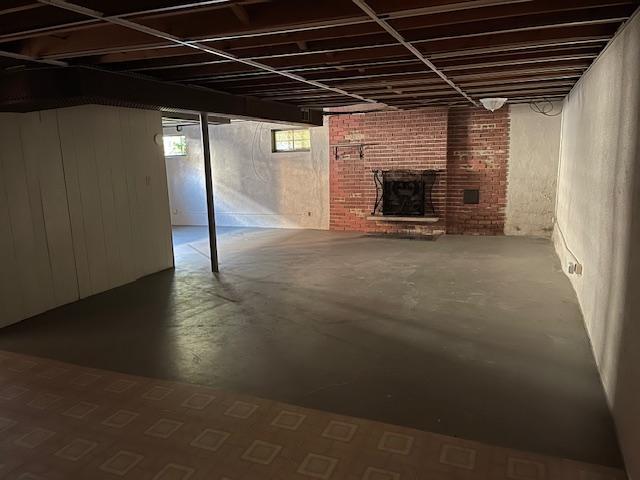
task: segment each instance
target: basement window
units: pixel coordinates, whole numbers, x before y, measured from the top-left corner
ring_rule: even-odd
[[[292,129],[290,130],[272,130],[272,152],[287,152],[310,151],[310,129]]]
[[[166,157],[175,156],[185,156],[187,153],[187,146],[186,137],[182,135],[173,135],[171,136],[164,136],[163,138],[164,152]]]

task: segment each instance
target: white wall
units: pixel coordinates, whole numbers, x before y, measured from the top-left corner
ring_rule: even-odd
[[[165,157],[171,215],[171,224],[176,225],[208,225],[207,214],[206,193],[202,145],[199,126],[188,126],[179,131],[174,127],[167,127],[163,130],[165,136],[184,135],[187,142],[187,154],[183,156],[169,156]]]
[[[217,224],[221,226],[251,226],[281,228],[302,228],[327,229],[329,220],[328,126],[311,128],[311,152],[273,153],[271,143],[271,129],[297,128],[284,125],[259,122],[235,122],[230,124],[209,126],[212,155],[216,217]],[[182,133],[187,137],[188,154],[184,157],[166,157],[172,218],[173,225],[206,225],[206,202],[199,126],[183,127]],[[177,134],[174,128],[165,130],[165,134]]]
[[[162,147],[155,143],[154,136],[162,133],[160,112],[96,106],[83,106],[23,114],[0,114],[0,144],[4,147],[0,159],[0,303],[0,327],[58,306],[132,281],[144,275],[170,267],[173,263],[166,182]]]
[[[510,138],[505,233],[509,235],[552,236],[556,186],[557,170],[559,154],[561,116],[547,116],[533,111],[529,105],[512,105],[510,109]],[[560,113],[562,104],[554,104],[553,114]]]
[[[583,276],[569,276],[578,296],[608,399],[615,419],[628,470],[632,479],[640,479],[640,120],[640,15],[636,14],[574,89],[564,102],[557,205],[557,227],[553,234],[556,248],[564,266],[574,256],[584,265]]]

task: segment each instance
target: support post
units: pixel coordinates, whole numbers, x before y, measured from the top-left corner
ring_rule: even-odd
[[[200,112],[200,121],[202,145],[205,175],[206,195],[208,220],[209,238],[211,257],[210,256],[212,272],[217,273],[219,272],[217,249],[217,242],[215,218],[214,201],[211,160],[211,152],[208,125],[208,114],[205,112]]]

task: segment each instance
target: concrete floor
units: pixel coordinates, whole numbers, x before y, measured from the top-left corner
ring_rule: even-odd
[[[614,430],[575,297],[548,241],[530,238],[445,236],[434,242],[368,237],[357,234],[304,230],[220,229],[219,248],[222,272],[217,279],[209,271],[205,228],[182,228],[175,231],[176,270],[158,273],[126,286],[57,309],[0,331],[0,348],[129,373],[202,384],[314,408],[393,423],[504,446],[611,466],[622,464]]]

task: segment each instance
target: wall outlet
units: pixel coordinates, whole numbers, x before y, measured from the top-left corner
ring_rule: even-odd
[[[568,264],[567,269],[569,274],[582,275],[582,270],[583,268],[581,264],[576,262],[568,262]]]

